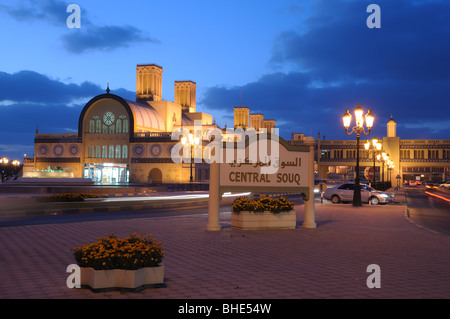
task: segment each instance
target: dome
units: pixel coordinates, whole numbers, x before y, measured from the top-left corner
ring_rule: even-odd
[[[166,126],[164,121],[154,107],[147,104],[126,100],[116,95],[110,93],[106,93],[97,96],[91,99],[84,107],[79,117],[78,132],[79,137],[82,137],[83,128],[83,124],[85,116],[92,106],[97,107],[104,108],[108,101],[113,100],[119,103],[125,110],[130,120],[129,125],[129,129],[130,137],[134,132],[143,131],[149,131],[166,132]]]
[[[145,129],[154,130],[165,131],[165,124],[161,117],[155,109],[149,105],[142,104],[134,102],[128,100],[124,100],[129,106],[133,113],[135,121],[137,127]]]
[[[392,116],[392,115],[391,113],[391,117],[390,120],[386,123],[396,123]]]

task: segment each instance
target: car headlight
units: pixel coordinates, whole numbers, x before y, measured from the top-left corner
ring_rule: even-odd
[[[380,194],[381,197],[386,198],[390,196],[386,194]]]

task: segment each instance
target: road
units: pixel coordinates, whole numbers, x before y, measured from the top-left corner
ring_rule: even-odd
[[[208,214],[208,201],[204,200],[200,200],[195,206],[184,207],[181,201],[179,206],[153,209],[105,212],[81,213],[55,215],[29,216],[0,219],[0,227],[4,227],[24,225],[54,224],[78,222],[91,221],[129,219],[155,217],[164,217],[180,215],[201,214]],[[220,212],[230,211],[232,202],[228,201],[221,204]]]
[[[421,226],[429,230],[450,236],[450,202],[427,194],[425,193],[426,189],[424,188],[406,188],[405,191],[407,199],[407,205],[409,214],[411,219],[416,225]],[[436,191],[436,195],[440,193]]]
[[[197,214],[208,214],[208,202],[207,197],[199,197],[196,201],[196,205],[184,205],[181,199],[179,205],[170,207],[141,210],[128,210],[87,213],[71,213],[56,215],[28,216],[16,217],[0,218],[0,228],[3,227],[28,225],[55,224],[91,221],[112,220],[142,218],[155,217],[164,217]],[[232,197],[221,201],[219,213],[230,212],[233,201]],[[299,195],[285,196],[296,205],[304,203]],[[121,202],[126,203],[133,198],[127,199],[111,199],[111,202]]]

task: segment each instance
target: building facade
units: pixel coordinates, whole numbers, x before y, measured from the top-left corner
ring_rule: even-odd
[[[108,88],[105,93],[94,97],[86,103],[79,116],[77,133],[46,134],[36,131],[34,156],[24,158],[23,177],[65,176],[80,178],[89,178],[98,183],[104,184],[127,183],[164,183],[207,182],[209,178],[209,165],[204,161],[203,154],[204,147],[210,142],[206,132],[217,129],[225,141],[237,140],[233,133],[219,127],[215,124],[212,115],[196,111],[196,83],[192,81],[174,81],[174,102],[164,100],[162,96],[162,88],[163,68],[155,64],[136,65],[136,101],[131,101],[111,93]],[[245,129],[254,128],[275,127],[275,120],[264,121],[262,113],[258,115],[259,121],[250,125],[249,108],[236,107],[234,111],[236,127],[240,127]],[[184,148],[180,155],[185,156],[181,164],[173,161],[172,149],[182,141],[180,134],[181,130],[185,136],[191,133],[196,135],[198,144]]]
[[[376,181],[390,181],[393,186],[402,185],[406,182],[419,180],[424,181],[445,181],[450,179],[450,139],[401,139],[396,135],[396,121],[392,117],[387,123],[387,136],[377,139],[382,146],[380,151],[374,152],[373,147],[366,151],[364,144],[371,141],[361,139],[359,152],[360,164],[360,177],[364,180],[364,170],[368,167],[375,167],[375,175]],[[320,179],[353,179],[356,162],[356,140],[327,140],[319,134],[316,145],[316,176]],[[292,134],[291,143],[302,144],[303,133]],[[383,160],[383,156],[376,157],[384,152],[392,162],[392,166]]]
[[[196,83],[192,81],[175,81],[175,102],[162,100],[162,67],[154,64],[146,64],[136,66],[136,101],[130,101],[111,93],[108,88],[106,93],[93,97],[82,109],[78,123],[78,133],[70,134],[44,134],[37,131],[35,138],[35,152],[33,157],[24,158],[24,176],[31,172],[40,172],[54,170],[59,170],[79,178],[90,178],[99,183],[109,184],[118,183],[178,183],[190,180],[190,163],[173,163],[170,150],[181,140],[172,138],[172,132],[181,128],[192,132],[194,128],[194,121],[199,121],[203,130],[216,127],[211,115],[196,111],[196,103],[195,99]],[[203,163],[195,163],[193,173],[196,181],[205,181],[209,179],[208,167]],[[197,147],[203,147],[201,142]]]

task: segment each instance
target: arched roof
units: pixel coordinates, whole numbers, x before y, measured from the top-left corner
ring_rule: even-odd
[[[80,114],[78,126],[78,135],[81,139],[83,130],[83,120],[86,113],[93,104],[104,99],[112,99],[120,103],[126,109],[129,119],[130,117],[129,128],[130,138],[133,137],[136,128],[135,126],[143,127],[152,130],[150,129],[165,131],[165,124],[161,117],[155,109],[149,105],[123,99],[122,97],[110,93],[106,93],[97,96],[91,99],[84,107]]]
[[[147,105],[127,100],[124,101],[129,105],[133,113],[135,121],[137,126],[144,127],[149,129],[153,129],[162,131],[166,130],[164,122],[161,117],[155,109],[149,105]]]

